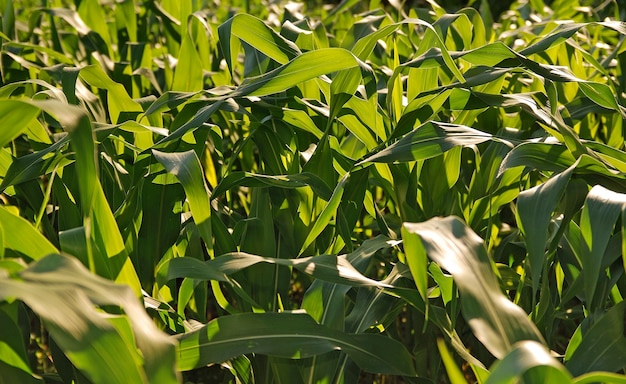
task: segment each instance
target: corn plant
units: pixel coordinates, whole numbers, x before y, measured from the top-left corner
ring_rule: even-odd
[[[99,0],[0,0],[0,199],[0,382],[14,383],[362,383],[594,383],[625,383],[626,240],[625,65],[626,9],[614,0],[517,1],[495,18],[487,0],[446,9],[434,1],[398,3],[344,1],[331,5],[279,1]]]

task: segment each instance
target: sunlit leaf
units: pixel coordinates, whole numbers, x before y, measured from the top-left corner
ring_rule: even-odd
[[[431,259],[438,263],[453,276],[462,294],[461,303],[462,310],[476,336],[492,354],[501,359],[511,351],[517,341],[532,340],[544,344],[543,337],[527,317],[526,313],[502,294],[481,238],[456,217],[446,218],[435,218],[422,223],[404,223],[403,227],[410,236],[419,236],[424,248]],[[409,253],[406,257],[414,257]]]

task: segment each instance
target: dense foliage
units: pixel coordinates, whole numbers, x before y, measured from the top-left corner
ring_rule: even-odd
[[[403,3],[349,0],[323,6],[316,2],[257,1],[139,0],[0,0],[0,181],[0,383],[173,383],[177,382],[300,383],[514,383],[626,383],[625,291],[626,287],[626,154],[624,146],[626,83],[625,11],[613,0],[518,1],[494,20],[488,0],[446,10],[433,1]]]

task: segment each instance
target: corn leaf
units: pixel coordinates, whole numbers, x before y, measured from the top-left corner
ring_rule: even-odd
[[[402,345],[391,339],[375,334],[348,334],[330,329],[317,324],[308,315],[300,313],[266,313],[262,314],[243,314],[221,317],[210,322],[198,330],[179,336],[180,343],[178,349],[180,369],[186,370],[212,363],[219,363],[240,355],[250,353],[263,354],[294,359],[300,359],[340,349],[365,370],[408,376],[415,376],[409,353]],[[385,353],[373,353],[377,350]]]

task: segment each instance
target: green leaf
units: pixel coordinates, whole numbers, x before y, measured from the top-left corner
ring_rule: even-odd
[[[519,218],[520,229],[524,234],[524,240],[526,244],[528,255],[528,260],[534,293],[538,289],[544,264],[544,255],[548,238],[550,221],[553,213],[558,203],[562,197],[575,168],[575,164],[563,172],[551,177],[548,181],[540,185],[521,192],[518,197],[517,204],[517,214]]]
[[[130,98],[123,85],[112,80],[103,70],[99,65],[92,65],[84,67],[80,71],[80,77],[90,85],[107,91],[107,101],[109,114],[112,124],[121,123],[119,115],[123,112],[137,112],[142,114],[143,110],[139,104]]]
[[[461,52],[457,54],[453,54],[453,58],[461,57],[465,60],[475,65],[482,65],[492,67],[507,59],[515,58],[516,56],[512,50],[502,42],[495,42],[472,50]]]
[[[0,186],[0,191],[4,191],[7,187],[31,180],[49,172],[58,164],[62,164],[68,161],[60,156],[56,156],[55,152],[60,152],[63,147],[68,143],[70,137],[66,136],[57,142],[42,150],[17,158],[12,161]]]
[[[12,365],[10,365],[0,359],[0,377],[2,377],[3,381],[9,383],[34,384],[41,384],[45,382],[43,380],[23,370],[21,370]]]
[[[38,260],[49,254],[58,253],[58,251],[50,241],[44,237],[41,233],[34,228],[33,225],[24,219],[12,213],[4,207],[0,206],[0,228],[2,228],[4,241],[1,247],[13,250],[33,260]]]
[[[467,382],[463,374],[460,369],[457,365],[442,339],[438,339],[437,342],[438,349],[446,369],[447,374],[451,384],[464,384]]]
[[[349,178],[350,173],[347,173],[339,182],[335,188],[331,197],[309,231],[307,236],[298,254],[301,255],[306,249],[322,232],[328,225],[331,219],[336,213],[340,205],[344,190]]]
[[[220,44],[229,68],[233,73],[233,63],[237,62],[238,49],[239,45],[235,38],[240,39],[280,64],[285,64],[300,54],[299,48],[292,42],[286,39],[277,33],[261,20],[251,15],[245,14],[239,14],[234,16],[218,27],[218,31],[220,39]]]
[[[82,109],[51,100],[37,102],[37,106],[58,120],[69,133],[71,146],[76,154],[76,168],[78,177],[79,195],[84,224],[87,229],[86,236],[93,240],[99,248],[99,252],[91,252],[88,245],[87,254],[90,269],[96,273],[96,265],[104,266],[98,273],[121,283],[125,283],[132,287],[139,296],[140,292],[140,283],[132,263],[126,251],[123,239],[99,180],[96,164],[94,136],[91,124],[85,113]],[[104,259],[97,263],[93,259],[95,255],[101,255]]]
[[[579,86],[582,92],[590,99],[599,106],[617,111],[621,111],[620,107],[613,91],[605,84],[590,82],[580,82]]]
[[[522,382],[536,383],[540,382],[547,383],[571,383],[571,376],[567,370],[551,355],[549,350],[543,345],[537,342],[528,340],[529,341],[521,341],[515,344],[509,353],[491,367],[489,375],[485,384],[505,384]]]
[[[20,323],[19,314],[21,303],[14,302],[10,304],[4,303],[0,308],[0,320],[4,326],[0,330],[0,340],[3,340],[0,344],[0,377],[4,379],[12,374],[24,376],[24,378],[31,377],[24,381],[31,382],[40,382],[31,375],[33,374],[29,365],[29,360],[24,342],[25,336],[20,328]],[[1,270],[5,266],[0,266]]]
[[[309,186],[313,189],[315,193],[323,199],[328,201],[332,195],[332,191],[328,187],[315,173],[305,172],[299,174],[285,175],[268,175],[237,171],[231,173],[223,179],[214,190],[210,197],[215,198],[223,194],[227,191],[237,186],[256,187],[274,187],[291,189]]]
[[[95,382],[126,383],[130,381],[138,383],[160,382],[165,383],[176,383],[174,343],[156,327],[131,289],[114,283],[89,273],[77,260],[56,254],[51,254],[31,265],[19,273],[19,279],[0,279],[0,299],[16,298],[21,300],[46,321],[46,326],[51,336],[77,368]],[[105,313],[95,307],[96,304],[120,306],[127,316],[121,317]],[[115,325],[122,320],[129,323],[130,328],[122,333],[121,324]]]
[[[260,263],[266,263],[292,267],[322,280],[339,284],[347,284],[357,286],[365,286],[382,288],[391,287],[386,283],[367,278],[354,268],[345,256],[323,255],[294,259],[278,259],[239,252],[222,255],[214,259],[203,262],[188,257],[171,259],[161,266],[158,274],[160,283],[173,279],[185,277],[203,280],[213,280],[224,281],[226,275],[230,275]]]
[[[406,262],[409,267],[412,276],[418,291],[422,299],[426,305],[426,311],[428,311],[428,258],[426,250],[423,245],[419,236],[416,236],[411,230],[411,225],[404,223],[401,230],[405,254],[406,254]]]
[[[602,261],[617,220],[626,204],[626,194],[619,194],[598,185],[593,187],[587,196],[580,220],[580,228],[585,244],[581,250],[581,263],[586,297],[589,308],[594,309],[599,303],[593,302],[601,271]]]
[[[190,92],[202,90],[204,85],[202,63],[191,38],[188,33],[184,33],[178,56],[178,60],[174,74],[173,82],[171,87],[172,91]]]
[[[107,47],[111,48],[111,41],[104,11],[100,5],[98,0],[84,0],[86,1],[81,1],[78,7],[78,14],[80,17],[90,29],[98,34],[104,41]]]
[[[502,161],[498,171],[498,178],[508,169],[523,166],[533,169],[558,172],[562,172],[577,162],[576,173],[587,175],[600,175],[622,179],[626,177],[616,169],[610,168],[606,163],[588,155],[582,155],[578,160],[566,146],[560,144],[546,143],[525,142],[517,146],[510,151]]]
[[[224,316],[213,320],[203,327],[195,331],[179,336],[179,367],[183,370],[189,370],[212,363],[220,363],[237,356],[250,353],[261,354],[294,359],[301,359],[340,349],[356,362],[359,367],[368,372],[415,376],[415,372],[408,351],[398,342],[390,338],[374,334],[348,334],[327,328],[316,323],[310,316],[300,313],[264,313],[260,314],[243,314]]]
[[[601,383],[622,384],[626,384],[626,376],[619,374],[607,372],[591,372],[577,377],[571,382],[574,384],[589,384],[603,382]]]
[[[466,126],[440,122],[431,121],[421,125],[417,128],[383,150],[369,156],[356,164],[359,165],[368,162],[407,162],[417,160],[423,160],[435,157],[457,146],[467,146],[479,144],[494,139],[492,135]]]
[[[572,374],[576,376],[586,373],[596,371],[604,371],[615,372],[622,369],[626,364],[626,338],[624,335],[624,317],[626,313],[626,302],[623,301],[617,304],[593,323],[583,334],[582,340],[570,358],[564,364]]]
[[[196,224],[205,243],[209,250],[212,250],[211,209],[210,205],[209,190],[205,180],[200,161],[194,151],[190,151],[173,153],[167,153],[154,150],[152,152],[157,161],[161,163],[169,173],[173,174],[180,182],[184,189]]]
[[[339,48],[326,48],[305,53],[297,57],[286,64],[260,76],[246,79],[230,96],[234,97],[249,96],[264,96],[280,92],[322,75],[352,68],[362,65],[356,57],[349,51]]]
[[[502,358],[512,351],[516,342],[526,340],[533,340],[545,344],[543,337],[521,308],[511,302],[500,290],[499,284],[481,238],[470,229],[458,218],[452,216],[444,218],[434,218],[422,223],[404,223],[403,225],[409,235],[419,237],[429,257],[452,275],[461,293],[461,307],[463,314],[476,336],[495,357]],[[414,256],[407,254],[407,258]]]
[[[3,147],[18,136],[27,129],[30,123],[40,114],[40,109],[25,101],[13,100],[0,100],[0,119],[3,123],[4,128],[0,132],[0,147]]]

